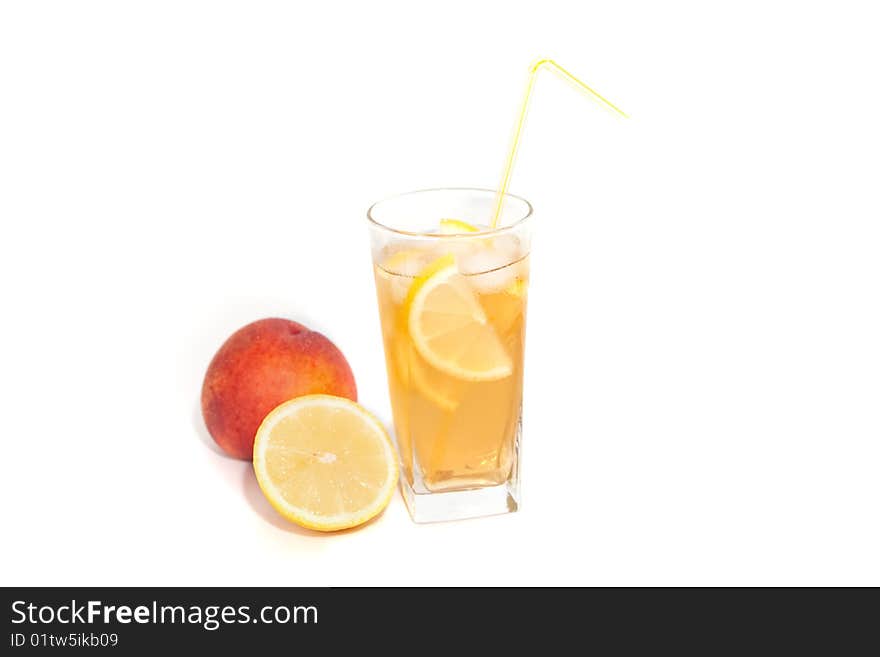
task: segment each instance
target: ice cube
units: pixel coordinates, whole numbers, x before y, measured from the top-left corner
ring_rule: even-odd
[[[387,272],[401,276],[415,277],[435,258],[433,251],[415,245],[405,244],[386,248],[379,260],[379,266]]]
[[[387,247],[383,251],[378,260],[381,276],[387,280],[391,299],[395,305],[403,303],[415,277],[423,271],[425,267],[435,259],[435,255],[432,251],[425,249],[423,244],[397,244]]]
[[[442,240],[442,242],[438,242],[438,250],[440,255],[452,254],[455,258],[461,272],[461,264],[468,261],[477,250],[478,246],[473,239],[454,239],[452,240]]]
[[[522,275],[522,255],[518,240],[513,236],[502,236],[485,240],[464,259],[459,263],[459,268],[462,273],[469,275],[469,281],[478,292],[485,293],[503,291],[515,285],[518,277]]]
[[[476,274],[491,271],[505,266],[522,258],[521,247],[518,239],[513,235],[504,235],[495,237],[469,240],[468,250],[464,252],[459,260],[459,269],[465,274]]]
[[[519,238],[513,234],[503,234],[498,236],[491,238],[491,246],[497,251],[507,254],[511,262],[520,259],[524,256],[522,245]]]
[[[469,282],[476,291],[483,294],[506,291],[515,288],[519,275],[519,271],[520,267],[519,263],[513,263],[500,268],[468,277]]]

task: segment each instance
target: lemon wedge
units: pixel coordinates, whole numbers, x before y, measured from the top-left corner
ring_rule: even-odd
[[[457,234],[475,233],[480,232],[478,228],[466,222],[455,219],[447,218],[440,220],[438,233],[446,235]]]
[[[409,333],[418,352],[430,365],[451,376],[468,381],[489,381],[502,379],[513,374],[513,362],[489,321],[467,278],[458,271],[454,256],[450,254],[440,258],[426,268],[414,281],[409,291],[406,309]]]

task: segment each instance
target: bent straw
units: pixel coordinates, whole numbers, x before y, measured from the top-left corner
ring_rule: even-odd
[[[530,69],[525,93],[518,117],[510,149],[508,154],[502,179],[498,191],[491,227],[496,228],[499,221],[504,198],[507,192],[530,100],[532,91],[536,81],[538,72],[544,67],[549,68],[615,112],[623,118],[629,118],[626,113],[575,76],[552,60],[544,58],[537,61]]]

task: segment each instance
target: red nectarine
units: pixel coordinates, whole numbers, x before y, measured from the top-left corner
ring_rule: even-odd
[[[279,404],[302,395],[321,393],[357,400],[356,384],[351,370],[341,351],[326,337],[295,322],[279,318],[270,318],[256,321],[241,328],[226,340],[212,360],[205,375],[201,397],[202,413],[209,432],[220,447],[232,457],[251,460],[256,431],[266,415]]]

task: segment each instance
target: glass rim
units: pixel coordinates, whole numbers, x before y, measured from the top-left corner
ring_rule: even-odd
[[[374,213],[378,206],[390,201],[405,197],[434,192],[485,192],[497,195],[497,190],[473,187],[438,187],[421,189],[401,193],[386,197],[372,204],[368,209],[366,215],[368,221],[371,225],[381,229],[401,236],[434,239],[466,238],[471,239],[503,234],[519,227],[532,217],[534,210],[530,202],[526,199],[508,192],[504,194],[505,198],[514,199],[524,204],[526,209],[525,213],[510,224],[475,233],[459,233],[445,234],[410,231],[392,227],[375,218]]]

